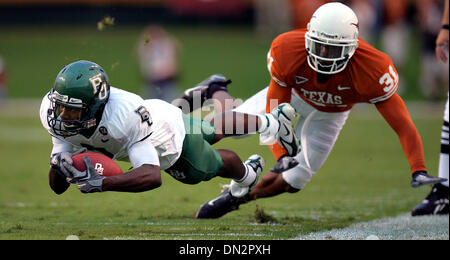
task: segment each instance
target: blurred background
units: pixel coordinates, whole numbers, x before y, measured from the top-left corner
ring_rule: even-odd
[[[305,27],[313,12],[318,6],[331,1],[317,0],[88,0],[0,0],[0,99],[41,98],[52,86],[55,76],[64,65],[79,59],[95,61],[106,69],[114,86],[138,93],[146,97],[155,97],[170,100],[179,95],[182,90],[191,87],[213,73],[221,73],[235,81],[230,90],[231,94],[245,99],[268,84],[269,78],[266,68],[266,54],[274,37],[283,32],[296,28]],[[448,89],[448,65],[438,64],[434,56],[434,44],[440,25],[444,0],[352,0],[341,1],[353,8],[359,19],[361,36],[376,47],[391,56],[400,75],[400,94],[408,100],[443,101]]]

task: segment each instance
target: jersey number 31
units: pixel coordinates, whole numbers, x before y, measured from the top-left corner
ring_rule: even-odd
[[[385,92],[389,92],[395,87],[396,87],[399,81],[399,79],[398,75],[391,65],[389,67],[389,72],[385,73],[379,80],[379,84],[386,87],[382,88]]]

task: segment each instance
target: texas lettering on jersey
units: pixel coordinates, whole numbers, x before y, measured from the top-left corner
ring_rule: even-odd
[[[344,71],[333,75],[323,83],[318,81],[317,72],[310,68],[307,62],[307,55],[305,47],[305,36],[306,30],[296,30],[279,35],[273,42],[268,55],[268,69],[272,79],[268,99],[277,99],[279,103],[290,102],[291,90],[297,95],[318,110],[325,112],[341,112],[351,109],[355,103],[375,103],[389,99],[397,91],[399,77],[389,56],[379,51],[360,38],[358,40],[359,46]],[[267,106],[268,111],[272,108]]]
[[[299,88],[299,89],[302,94],[302,96],[306,98],[315,104],[320,106],[333,105],[341,105],[342,103],[342,97],[338,95],[334,95],[331,93],[319,91],[310,91],[303,88]]]

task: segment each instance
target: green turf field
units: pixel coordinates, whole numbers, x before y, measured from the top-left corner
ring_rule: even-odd
[[[78,59],[88,59],[101,64],[107,71],[113,85],[134,92],[140,92],[140,83],[137,64],[133,52],[141,27],[116,28],[101,32],[94,27],[47,26],[41,27],[0,27],[0,53],[8,61],[9,95],[13,99],[0,106],[0,239],[64,239],[72,233],[83,239],[287,239],[314,232],[350,226],[355,223],[407,213],[415,205],[423,199],[429,188],[412,189],[409,184],[410,180],[409,166],[395,134],[371,106],[358,107],[352,112],[330,157],[321,170],[302,192],[253,202],[242,206],[240,210],[217,220],[197,220],[193,218],[198,206],[219,194],[221,185],[228,182],[218,177],[212,181],[192,186],[180,183],[163,173],[163,187],[156,190],[137,194],[114,193],[82,194],[73,186],[63,195],[55,195],[48,186],[48,163],[51,146],[50,138],[41,125],[39,119],[39,99],[52,85],[56,74],[63,65]],[[265,62],[269,41],[255,38],[251,30],[244,28],[205,28],[193,29],[170,27],[171,31],[176,34],[183,46],[181,86],[186,89],[213,73],[223,73],[235,81],[229,91],[239,97],[246,98],[264,86],[268,79]],[[436,175],[443,105],[409,104],[412,116],[423,139],[427,164],[431,174]],[[256,136],[245,139],[223,141],[215,147],[236,150],[243,160],[254,153],[259,153],[266,158],[268,169],[275,163],[268,148],[260,146]],[[126,163],[119,163],[125,171],[131,166]]]
[[[63,195],[54,195],[47,184],[48,160],[51,147],[50,138],[41,127],[37,114],[39,102],[16,101],[11,104],[3,105],[0,111],[0,159],[1,171],[0,194],[0,239],[63,239],[70,234],[78,235],[82,239],[261,239],[286,239],[313,232],[345,227],[351,224],[407,212],[429,192],[429,188],[412,189],[409,185],[409,167],[394,133],[371,106],[364,106],[352,112],[330,157],[322,169],[301,192],[253,202],[218,220],[197,220],[193,217],[199,205],[219,194],[221,184],[227,184],[226,179],[216,178],[211,181],[192,186],[180,183],[163,173],[163,187],[156,190],[137,194],[114,193],[82,194],[73,186]],[[413,117],[423,138],[428,167],[432,174],[436,174],[441,121],[440,108],[412,105]],[[274,161],[268,148],[258,145],[258,138],[236,139],[225,140],[215,147],[234,149],[244,159],[253,153],[259,153],[267,159],[267,166],[271,167]],[[125,171],[131,166],[126,163],[119,163]]]

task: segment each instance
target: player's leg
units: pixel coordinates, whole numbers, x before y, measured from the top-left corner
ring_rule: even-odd
[[[411,213],[414,216],[437,214],[449,214],[449,115],[448,98],[444,111],[444,121],[442,126],[441,137],[441,149],[439,163],[439,171],[438,173],[440,178],[446,178],[448,181],[436,184],[432,187],[431,191],[424,200],[413,209]]]
[[[275,196],[287,192],[295,192],[300,190],[309,182],[312,177],[321,167],[326,160],[348,116],[349,112],[339,113],[324,113],[317,111],[312,114],[312,110],[303,104],[301,105],[305,113],[300,118],[296,128],[296,135],[301,138],[306,136],[308,138],[303,138],[302,151],[295,157],[299,163],[297,166],[280,174],[269,172],[258,182],[253,190],[247,195],[242,198],[234,198],[226,188],[218,197],[201,206],[197,214],[197,218],[216,218],[238,208],[240,204],[245,203],[251,200]],[[311,118],[306,117],[311,114]]]
[[[231,109],[234,106],[228,105],[230,104],[225,105],[227,98],[232,98],[234,102],[229,102],[235,104],[236,104],[235,99],[228,94],[225,95],[222,91],[218,91],[214,94],[214,98],[218,97],[219,98],[217,103],[221,104],[215,104],[215,108],[220,106],[225,107],[223,112],[217,112],[221,109],[215,109],[215,115],[207,120],[209,122],[214,124],[214,117],[218,117],[218,115],[223,113],[227,111],[231,111],[242,114],[253,115],[264,115],[266,110],[266,99],[267,95],[268,87],[266,87],[252,96],[246,100],[241,104]],[[241,117],[237,119],[243,121],[247,120],[247,122],[238,123],[238,125],[245,125],[250,126],[249,128],[258,129],[258,123],[254,117],[250,121],[248,117],[241,116]],[[247,131],[252,133],[233,136],[234,137],[244,137],[256,133],[256,131]],[[216,143],[222,138],[225,136],[217,137]],[[225,124],[220,125],[218,123],[216,127],[223,127]],[[232,114],[228,113],[228,119],[230,119]],[[222,132],[226,130],[223,128]]]
[[[253,189],[259,178],[259,176],[262,172],[265,165],[265,161],[261,156],[256,154],[249,157],[248,160],[243,163],[242,162],[237,154],[230,150],[220,149],[219,152],[222,158],[223,162],[223,166],[219,170],[216,175],[225,178],[231,178],[230,191],[233,196],[238,198],[242,197],[246,195]]]
[[[348,116],[349,112],[339,113],[324,113],[316,111],[311,118],[302,116],[299,120],[296,129],[296,135],[302,139],[302,150],[295,158],[299,163],[297,166],[280,174],[270,173],[266,174],[256,186],[250,194],[251,199],[262,198],[274,196],[284,192],[294,192],[302,189],[320,169],[327,159]],[[308,138],[301,138],[305,136]]]
[[[231,80],[227,79],[221,74],[216,74],[209,77],[194,87],[186,90],[181,97],[178,98],[173,101],[172,104],[182,109],[184,113],[188,114],[197,109],[203,106],[207,100],[215,99],[219,102],[213,101],[209,101],[214,103],[215,107],[217,107],[221,111],[225,111],[225,101],[231,99],[235,99],[228,94],[227,85],[231,83]]]
[[[270,112],[262,115],[254,115],[232,111],[228,111],[214,116],[210,123],[215,127],[216,136],[214,142],[218,141],[225,137],[240,136],[255,133],[260,133],[260,143],[268,145],[273,144],[277,141],[287,152],[288,156],[295,156],[298,152],[300,147],[298,138],[294,134],[292,121],[295,117],[295,110],[290,104],[284,103],[279,105]]]
[[[246,193],[254,186],[264,166],[264,161],[261,156],[253,155],[244,164],[234,151],[224,149],[218,150],[214,149],[211,145],[215,136],[215,128],[206,122],[183,114],[184,121],[186,132],[182,153],[176,163],[170,168],[166,170],[171,176],[180,181],[187,184],[196,184],[202,181],[207,181],[217,176],[232,179],[238,187],[242,187]]]
[[[232,81],[219,74],[214,74],[192,88],[185,91],[182,96],[174,100],[172,104],[182,109],[184,113],[188,114],[197,109],[203,106],[209,105],[213,105],[215,114],[219,114],[226,111],[232,110],[238,112],[252,114],[264,114],[266,109],[266,99],[268,87],[263,89],[248,99],[244,102],[232,96],[228,93],[228,86]]]

